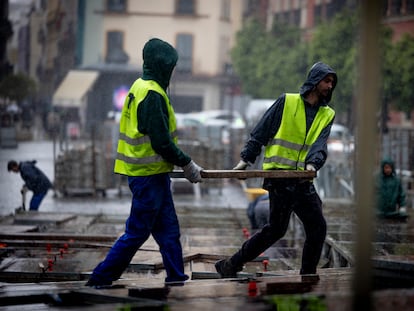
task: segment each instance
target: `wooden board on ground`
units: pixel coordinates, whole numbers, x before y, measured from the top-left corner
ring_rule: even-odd
[[[33,212],[29,212],[22,214],[17,214],[14,220],[14,224],[25,225],[48,224],[54,223],[57,225],[63,223],[72,219],[76,217],[74,214],[54,213],[53,214]]]
[[[27,232],[33,232],[38,230],[38,226],[34,225],[0,225],[0,234],[20,233]]]

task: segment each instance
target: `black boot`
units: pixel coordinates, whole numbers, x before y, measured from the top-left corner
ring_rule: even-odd
[[[224,259],[216,262],[215,265],[216,271],[220,274],[221,278],[236,278],[237,276],[237,272],[241,271],[242,269],[242,267],[237,267],[233,266],[229,259]]]

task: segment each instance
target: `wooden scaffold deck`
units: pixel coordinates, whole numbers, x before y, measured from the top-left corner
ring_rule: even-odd
[[[94,267],[103,259],[117,237],[123,233],[126,215],[96,215],[65,213],[27,212],[2,218],[0,224],[0,288],[0,306],[12,310],[25,310],[29,309],[54,310],[73,308],[77,310],[111,310],[118,309],[173,310],[269,310],[274,306],[306,304],[320,310],[351,310],[353,267],[352,247],[354,242],[355,221],[352,204],[326,202],[324,208],[328,226],[328,235],[318,270],[319,282],[312,278],[302,278],[299,274],[300,261],[304,235],[298,220],[293,217],[286,236],[253,261],[246,264],[242,272],[235,279],[220,279],[214,268],[215,262],[232,254],[251,234],[245,209],[224,207],[203,208],[186,205],[176,206],[180,222],[185,265],[185,272],[192,277],[184,286],[165,287],[164,282],[165,274],[157,243],[151,237],[136,254],[129,267],[113,286],[102,289],[89,288],[84,285]],[[375,308],[383,310],[406,310],[414,301],[414,281],[413,214],[407,223],[382,223],[373,245],[376,251],[373,260],[377,285],[373,294]],[[230,173],[229,178],[249,178],[258,172],[243,174],[233,171],[226,172],[220,171],[217,176]],[[307,178],[312,178],[312,174],[305,172]],[[206,174],[218,174],[211,171]]]

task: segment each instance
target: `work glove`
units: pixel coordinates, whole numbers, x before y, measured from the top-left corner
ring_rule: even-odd
[[[316,171],[316,169],[313,164],[306,164],[306,170],[311,171]]]
[[[249,165],[248,163],[242,160],[240,160],[238,164],[232,169],[235,170],[245,170]]]
[[[188,164],[182,167],[184,172],[184,177],[192,183],[195,183],[203,181],[202,180],[201,174],[200,174],[203,169],[199,166],[192,160],[188,163]]]

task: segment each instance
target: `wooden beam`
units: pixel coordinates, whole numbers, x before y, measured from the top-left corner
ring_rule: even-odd
[[[48,272],[50,271],[44,273],[40,272],[9,271],[5,272],[1,271],[0,276],[2,282],[16,283],[39,282],[48,282],[71,281],[79,281],[88,279],[91,275],[86,273],[72,272]]]
[[[316,177],[316,172],[312,171],[286,170],[205,170],[201,171],[201,178],[234,178],[238,179],[257,178],[290,178],[307,179],[311,179]],[[176,170],[170,173],[170,178],[184,178],[184,172]]]
[[[117,235],[106,235],[102,234],[96,235],[74,234],[70,233],[69,234],[65,233],[49,233],[45,232],[41,233],[33,232],[27,233],[9,233],[11,234],[4,233],[0,233],[0,241],[7,240],[46,240],[51,241],[49,240],[70,241],[70,240],[77,241],[85,241],[106,242],[112,242],[117,239]]]

